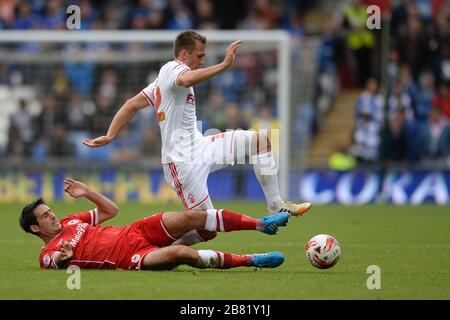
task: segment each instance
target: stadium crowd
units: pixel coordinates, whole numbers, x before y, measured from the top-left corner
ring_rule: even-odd
[[[447,159],[450,154],[450,129],[447,123],[450,116],[450,43],[449,39],[450,7],[440,0],[378,1],[249,0],[236,2],[213,0],[139,0],[135,1],[115,0],[104,1],[22,0],[1,1],[0,10],[0,29],[24,30],[49,29],[66,29],[67,5],[76,4],[81,8],[81,30],[133,30],[236,29],[251,30],[286,29],[296,40],[309,35],[319,36],[320,45],[314,58],[318,64],[316,93],[312,103],[315,113],[312,122],[318,119],[318,106],[325,100],[331,106],[337,94],[336,86],[365,88],[355,105],[355,126],[349,151],[361,163],[375,163],[381,160],[414,162],[423,159]],[[88,152],[79,143],[83,137],[93,137],[104,133],[112,117],[123,102],[147,84],[148,70],[157,70],[158,65],[150,63],[134,67],[101,63],[83,63],[67,60],[56,68],[18,66],[0,62],[0,85],[31,84],[39,87],[41,107],[37,114],[31,113],[25,100],[21,100],[10,117],[7,142],[0,150],[0,154],[11,160],[31,157],[36,161],[43,161],[50,157],[74,157],[78,159],[92,159],[126,161],[144,157],[159,158],[160,146],[159,131],[150,111],[134,121],[110,147]],[[276,98],[276,79],[260,76],[261,71],[275,71],[277,60],[274,53],[254,55],[242,53],[233,69],[196,88],[197,99],[202,107],[198,109],[203,131],[213,127],[220,130],[240,128],[278,128]],[[384,71],[381,62],[381,31],[365,29],[367,4],[380,4],[383,12],[390,11],[392,17],[389,61]],[[82,50],[95,52],[111,50],[110,44],[96,44],[83,47],[69,46],[62,48],[74,56]],[[52,49],[43,44],[30,43],[13,48],[18,52],[41,52]],[[309,12],[322,12],[328,18],[320,24],[310,24]],[[152,50],[152,44],[130,47],[124,50]],[[385,87],[380,89],[380,81],[385,71],[388,75]],[[312,134],[321,129],[317,123],[311,126]]]
[[[434,1],[406,1],[393,10],[390,37],[388,62],[386,66],[387,81],[385,93],[380,92],[380,83],[376,73],[368,74],[365,78],[365,88],[355,103],[355,129],[353,133],[351,152],[361,163],[375,163],[380,160],[398,164],[417,163],[436,165],[442,164],[448,166],[450,158],[450,96],[449,92],[450,78],[450,6],[443,3],[441,7],[433,7]]]

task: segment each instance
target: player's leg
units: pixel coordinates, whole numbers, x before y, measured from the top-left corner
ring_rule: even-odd
[[[251,154],[250,158],[252,163],[255,174],[264,192],[268,206],[269,212],[277,212],[286,211],[293,215],[298,216],[302,215],[311,208],[311,203],[308,202],[299,204],[282,201],[280,195],[278,181],[278,169],[272,150],[270,140],[267,134],[264,130],[253,132],[251,147]]]
[[[189,240],[186,245],[190,245],[190,243],[195,243],[212,240],[213,239],[218,235],[215,231],[210,231],[202,229],[199,228],[191,231],[184,235],[182,238],[184,237],[183,243],[187,241],[185,240]],[[195,212],[203,210],[213,209],[214,208],[211,200],[209,196],[208,197],[208,198],[199,205],[193,209]],[[206,185],[205,188],[207,189]],[[194,240],[195,242],[191,241]]]
[[[175,245],[154,250],[148,253],[144,258],[142,262],[141,269],[150,270],[169,270],[179,265],[186,264],[196,268],[208,268],[227,269],[243,266],[252,267],[272,268],[281,265],[284,261],[284,257],[282,253],[278,252],[272,252],[264,254],[258,254],[240,255],[210,250],[196,250],[187,246]]]
[[[244,130],[237,130],[225,133],[222,146],[220,140],[212,142],[215,145],[214,150],[215,160],[226,159],[226,164],[245,164],[248,156],[253,167],[256,177],[262,188],[267,202],[269,211],[274,212],[278,211],[283,207],[283,202],[280,195],[278,183],[277,167],[274,156],[271,150],[270,142],[267,136],[264,132],[260,132]],[[224,167],[219,164],[212,165],[212,172]]]
[[[216,136],[217,138],[210,142],[213,156],[210,157],[215,161],[211,166],[211,172],[213,172],[234,164],[246,164],[246,157],[249,157],[258,181],[262,187],[268,206],[269,212],[274,212],[278,211],[282,208],[283,204],[279,191],[277,169],[275,159],[271,150],[270,142],[267,136],[260,132],[244,130],[234,130]]]
[[[183,205],[187,209],[196,209],[213,207],[212,205],[207,188],[207,184],[206,182],[207,176],[204,172],[203,167],[196,159],[195,163],[189,163],[177,164],[173,163],[163,164],[164,173],[166,182],[175,190]],[[172,244],[174,245],[185,245],[189,246],[201,242],[210,240],[216,237],[216,233],[203,230],[191,230],[191,229]]]
[[[223,209],[209,209],[197,211],[191,210],[180,212],[166,212],[162,214],[161,220],[165,230],[174,238],[178,238],[192,230],[205,230],[211,232],[228,232],[242,230],[256,230],[268,234],[276,234],[279,226],[286,226],[289,218],[291,216],[288,212],[283,212],[268,216],[259,219],[238,213]]]

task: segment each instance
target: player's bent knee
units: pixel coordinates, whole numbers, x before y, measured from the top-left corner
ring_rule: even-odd
[[[204,220],[206,216],[206,212],[204,211],[186,210],[188,211],[184,211],[184,216],[186,220],[186,223],[191,226],[196,228],[203,224]]]

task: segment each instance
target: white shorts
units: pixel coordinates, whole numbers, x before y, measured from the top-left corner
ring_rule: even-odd
[[[250,154],[250,142],[254,131],[234,130],[211,136],[204,137],[204,143],[202,151],[192,162],[174,163],[163,163],[163,169],[166,182],[176,191],[182,203],[186,209],[204,210],[205,209],[213,209],[214,207],[209,196],[207,181],[209,174],[218,170],[237,164],[244,164],[246,155]]]

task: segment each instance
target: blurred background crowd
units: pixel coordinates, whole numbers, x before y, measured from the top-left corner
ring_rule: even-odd
[[[81,30],[211,30],[228,29],[251,30],[285,29],[292,36],[294,64],[296,51],[308,39],[313,37],[317,43],[312,55],[303,55],[304,63],[317,66],[312,77],[311,95],[299,105],[298,121],[293,120],[293,135],[309,134],[312,146],[327,123],[324,119],[331,113],[342,92],[349,90],[355,94],[346,107],[352,109],[351,129],[342,145],[328,144],[330,166],[335,169],[346,169],[359,165],[387,163],[414,164],[428,162],[450,164],[450,93],[450,3],[444,0],[387,0],[369,1],[295,0],[249,0],[237,1],[205,0],[70,1],[56,0],[2,0],[0,4],[0,30],[66,30],[66,8],[73,3],[81,7]],[[0,142],[0,154],[3,159],[13,162],[30,158],[37,162],[61,158],[79,160],[130,161],[138,159],[160,159],[159,129],[150,108],[134,119],[130,126],[108,147],[92,151],[83,149],[80,142],[83,138],[103,135],[116,111],[129,98],[137,93],[151,81],[160,66],[160,62],[124,63],[93,62],[73,59],[50,65],[9,63],[0,58],[0,109],[9,103],[11,108],[1,114],[0,132],[5,136]],[[276,51],[254,54],[241,52],[233,68],[210,81],[195,88],[198,116],[202,123],[202,132],[212,127],[221,130],[241,128],[280,128],[276,106],[277,62]],[[71,58],[87,53],[98,54],[112,51],[119,45],[110,43],[62,44],[22,43],[18,44],[0,44],[0,55],[45,53],[47,59],[56,50]],[[383,17],[381,30],[366,29],[367,6],[371,4],[379,5]],[[157,43],[122,44],[120,50],[128,53],[147,52],[158,49]],[[31,85],[39,95],[33,99],[18,98],[14,101],[14,89]],[[294,81],[304,75],[297,74],[292,77],[292,91],[302,84]],[[311,167],[321,163],[307,163]]]

